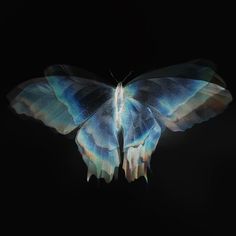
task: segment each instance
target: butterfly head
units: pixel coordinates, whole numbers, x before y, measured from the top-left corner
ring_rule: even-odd
[[[118,88],[120,88],[121,90],[122,86],[122,82],[118,82],[117,87]]]
[[[122,82],[120,82],[117,84],[116,91],[116,96],[117,100],[123,100],[123,89]]]

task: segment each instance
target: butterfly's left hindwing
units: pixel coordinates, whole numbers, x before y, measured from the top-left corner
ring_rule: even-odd
[[[120,163],[119,143],[118,141],[117,130],[115,125],[114,108],[114,99],[110,99],[105,103],[103,104],[91,118],[84,123],[78,132],[76,138],[76,142],[84,160],[87,165],[88,169],[88,180],[92,174],[99,178],[104,178],[108,183],[112,180],[114,173],[118,167]]]

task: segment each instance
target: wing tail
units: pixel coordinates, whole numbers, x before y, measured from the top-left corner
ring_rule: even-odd
[[[151,156],[156,147],[157,144],[160,137],[161,131],[160,126],[156,123],[151,129],[149,133],[147,138],[141,143],[137,146],[133,147],[134,146],[126,147],[124,150],[123,171],[124,169],[126,177],[129,182],[130,182],[135,180],[142,176],[144,176],[147,182],[148,180],[147,175],[147,171],[148,167],[150,167]]]

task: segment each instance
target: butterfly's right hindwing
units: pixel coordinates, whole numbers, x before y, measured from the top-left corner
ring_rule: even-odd
[[[151,155],[155,149],[159,139],[162,131],[161,127],[155,118],[151,110],[146,106],[135,100],[131,98],[125,97],[124,109],[122,113],[122,125],[124,142],[123,149],[124,152],[123,167],[126,177],[129,182],[133,181],[143,175],[147,181],[147,167],[149,167]]]

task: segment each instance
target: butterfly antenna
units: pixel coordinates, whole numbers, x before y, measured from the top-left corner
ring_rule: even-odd
[[[119,83],[110,69],[109,68],[109,72],[112,78],[118,83]]]
[[[74,76],[73,75],[69,69],[67,68],[66,67],[64,64],[60,64],[62,65],[59,65],[65,73],[66,73],[70,76]]]
[[[122,83],[134,72],[132,71],[130,71],[121,82]]]

